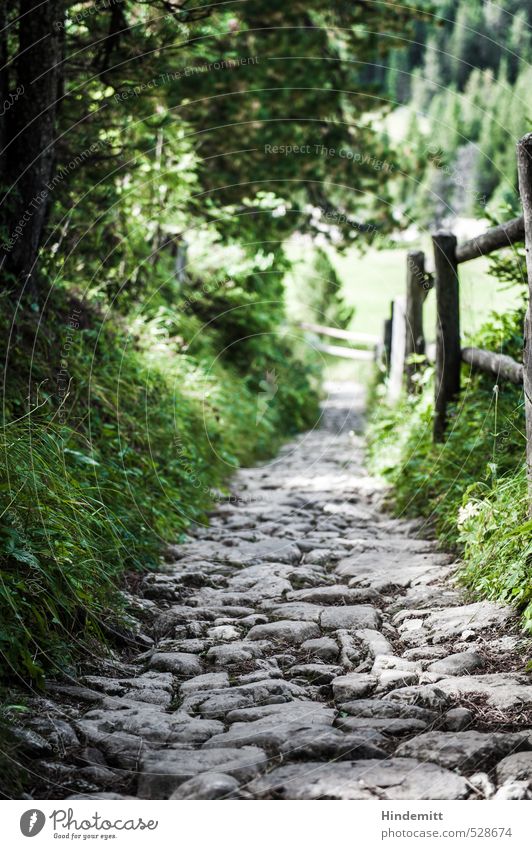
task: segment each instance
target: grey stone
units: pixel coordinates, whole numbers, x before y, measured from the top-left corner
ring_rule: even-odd
[[[195,708],[205,718],[212,718],[223,717],[232,710],[271,703],[283,703],[304,695],[306,691],[291,682],[280,679],[268,679],[220,690],[216,692],[196,693],[183,703],[183,709]]]
[[[255,706],[250,708],[237,709],[229,712],[224,719],[229,723],[240,722],[251,722],[268,717],[279,717],[280,721],[288,722],[320,724],[331,726],[336,715],[336,711],[324,703],[304,700],[287,703],[281,703]]]
[[[513,673],[506,673],[502,672],[467,676],[460,676],[439,680],[436,687],[448,697],[460,698],[475,695],[483,696],[489,706],[503,711],[516,708],[532,707],[532,688],[529,677]]]
[[[230,641],[239,639],[240,635],[240,630],[232,625],[218,625],[207,630],[207,638],[218,641]]]
[[[448,655],[448,650],[445,646],[439,645],[422,645],[424,646],[415,647],[404,651],[403,655],[406,659],[422,661],[431,661],[445,657]]]
[[[77,777],[83,780],[97,785],[110,786],[115,785],[121,780],[121,776],[105,766],[99,765],[90,765],[81,768],[77,772]]]
[[[445,676],[456,675],[463,675],[468,674],[484,667],[485,663],[484,658],[476,652],[472,651],[466,651],[453,654],[438,660],[432,663],[427,667],[427,671]]]
[[[342,667],[334,665],[329,665],[317,663],[310,663],[291,666],[288,670],[288,676],[292,678],[303,678],[314,684],[329,684],[332,680],[340,675],[342,671]]]
[[[42,717],[32,718],[30,722],[31,731],[39,735],[40,740],[30,735],[22,738],[26,746],[25,752],[33,757],[45,755],[51,751],[50,747],[58,751],[63,752],[72,748],[79,746],[79,740],[71,724],[58,717]],[[47,745],[43,748],[44,741]]]
[[[380,552],[364,552],[341,559],[336,569],[336,574],[342,577],[350,577],[349,586],[361,586],[373,588],[378,592],[388,592],[407,588],[413,583],[426,583],[433,579],[441,577],[443,572],[442,567],[450,561],[449,556],[438,554],[424,554],[412,555],[407,553],[395,554],[391,556],[385,556]]]
[[[373,692],[377,686],[378,680],[375,676],[362,673],[348,673],[333,680],[332,685],[334,697],[338,702],[346,701],[357,698],[361,698]]]
[[[355,717],[402,719],[414,719],[421,720],[427,723],[433,722],[439,717],[436,712],[414,705],[406,704],[378,699],[359,699],[353,701],[343,702],[341,706],[341,711]]]
[[[309,639],[320,637],[320,632],[318,627],[314,622],[283,620],[264,625],[254,626],[247,635],[248,640],[271,640],[284,643],[291,645],[299,645]]]
[[[495,787],[488,775],[484,772],[480,772],[469,776],[468,781],[470,785],[474,788],[478,796],[485,799],[489,799],[495,794]]]
[[[214,734],[220,733],[223,729],[222,723],[214,720],[209,720],[193,717],[183,712],[172,713],[144,710],[118,711],[98,711],[86,716],[91,720],[91,728],[97,728],[99,732],[123,732],[127,735],[134,735],[138,740],[139,744],[143,742],[159,744],[180,743],[191,745],[199,745]]]
[[[476,731],[450,732],[433,731],[418,736],[401,744],[396,751],[396,756],[414,758],[423,761],[429,761],[451,769],[458,769],[465,772],[488,768],[499,759],[524,746],[523,740],[518,734],[484,733]]]
[[[426,708],[430,710],[441,711],[447,710],[451,704],[451,697],[439,689],[440,681],[437,686],[431,685],[422,685],[403,687],[388,693],[384,694],[383,698],[407,704],[416,705]]]
[[[196,676],[182,683],[179,690],[181,696],[183,697],[193,692],[216,689],[221,689],[229,686],[229,677],[227,672],[217,672],[215,673],[207,673]]]
[[[532,799],[532,789],[529,781],[521,781],[517,782],[513,782],[503,785],[498,789],[493,798],[499,800],[528,800]]]
[[[325,662],[333,662],[338,659],[339,651],[339,647],[335,640],[329,637],[323,637],[315,639],[307,640],[301,644],[301,649],[308,652],[313,656],[318,657]]]
[[[158,670],[170,672],[177,675],[194,676],[200,675],[203,671],[203,667],[201,662],[196,655],[178,652],[157,652],[152,657],[150,661],[150,667]]]
[[[389,670],[384,670],[379,676],[379,683],[376,691],[380,693],[399,688],[416,684],[419,677],[417,673],[408,672],[397,669],[391,669]]]
[[[142,738],[132,734],[120,732],[111,733],[100,731],[90,722],[84,721],[79,723],[81,731],[91,745],[103,752],[108,763],[112,766],[131,771],[136,771],[142,754],[148,745]]]
[[[325,565],[335,558],[333,552],[329,549],[324,548],[320,549],[314,549],[308,552],[305,556],[305,563],[310,564]]]
[[[461,707],[457,707],[446,712],[444,716],[444,725],[446,730],[451,731],[461,731],[465,730],[473,724],[473,715],[471,711],[466,708]]]
[[[466,631],[472,631],[474,635],[480,631],[505,625],[513,615],[511,608],[490,602],[483,601],[461,606],[446,608],[429,613],[424,623],[429,635],[434,643],[439,643],[460,636]]]
[[[378,629],[380,622],[380,616],[377,610],[373,607],[369,605],[346,605],[342,606],[325,608],[321,614],[320,623],[321,627],[329,630],[333,630],[345,628],[352,629],[370,629],[374,630]]]
[[[374,601],[378,596],[377,592],[367,589],[351,589],[342,584],[313,587],[292,592],[287,595],[287,601],[293,601],[306,602],[318,605],[340,605],[344,604],[351,605]]]
[[[325,758],[335,759],[347,757],[368,758],[384,757],[384,753],[362,736],[347,735],[336,729],[314,723],[305,724],[305,719],[300,719],[295,722],[286,722],[270,716],[252,722],[234,723],[226,733],[214,737],[205,744],[204,748],[208,749],[226,746],[257,746],[266,750],[273,755],[281,755],[285,758],[315,760]]]
[[[426,731],[428,726],[427,722],[419,719],[409,718],[405,719],[397,718],[366,718],[349,716],[345,717],[341,716],[335,722],[335,726],[346,732],[359,733],[368,729],[372,729],[380,732],[388,736],[398,736],[408,734],[416,734]]]
[[[169,799],[176,800],[209,800],[238,798],[239,782],[232,776],[222,773],[210,772],[200,774],[182,783],[171,795]]]
[[[15,739],[19,750],[30,757],[42,757],[51,754],[53,750],[51,743],[35,731],[28,728],[23,728],[14,726],[11,730],[12,735]]]
[[[254,642],[250,641],[238,641],[211,647],[208,651],[206,656],[208,662],[219,668],[223,668],[247,663],[255,658],[261,657],[265,649],[271,645],[267,642],[258,640]]]
[[[371,629],[360,629],[355,632],[355,637],[362,642],[369,654],[375,658],[377,655],[393,655],[393,647],[383,634],[380,631]]]
[[[291,620],[313,622],[319,622],[323,608],[317,605],[304,602],[289,602],[278,605],[271,608],[271,615],[282,620]]]
[[[195,750],[189,749],[170,749],[149,753],[141,761],[137,793],[139,798],[152,799],[168,799],[180,785],[202,773],[211,772],[228,774],[241,782],[248,782],[267,766],[267,757],[261,749],[253,747],[228,748]]]
[[[379,678],[378,690],[383,691],[395,688],[417,684],[419,675],[421,671],[421,665],[417,662],[398,657],[391,655],[377,655],[374,662],[371,672]]]
[[[409,759],[389,759],[385,760],[368,760],[327,764],[316,762],[308,762],[304,764],[291,764],[279,767],[252,781],[248,789],[252,795],[261,799],[378,799],[412,799],[419,800],[442,799],[454,800],[467,798],[468,787],[464,779],[454,773],[432,764],[425,764]]]
[[[525,781],[530,782],[532,788],[532,751],[521,751],[507,756],[500,761],[496,767],[496,774],[498,785],[520,781]]]

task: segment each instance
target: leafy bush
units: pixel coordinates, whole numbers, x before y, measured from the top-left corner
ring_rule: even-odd
[[[485,374],[473,375],[464,366],[462,378],[463,391],[458,402],[450,407],[446,442],[434,445],[432,440],[433,398],[433,368],[424,370],[420,395],[402,399],[397,408],[374,403],[369,432],[369,458],[371,468],[393,484],[393,501],[396,514],[424,517],[436,531],[443,546],[460,551],[463,557],[461,576],[464,584],[481,596],[511,602],[524,611],[527,626],[532,620],[530,601],[532,597],[530,523],[526,517],[524,409],[522,388],[507,383],[496,385],[493,377]],[[523,310],[494,318],[483,329],[475,341],[479,346],[518,357],[522,349]]]
[[[298,377],[279,389],[267,383],[262,389],[260,371],[268,361],[266,354],[243,375],[218,352],[216,334],[204,330],[199,352],[193,357],[178,329],[188,336],[196,331],[195,323],[167,314],[120,323],[111,328],[93,308],[79,310],[63,295],[56,293],[46,323],[46,334],[39,333],[41,316],[29,311],[17,324],[9,351],[10,394],[6,397],[6,423],[0,437],[4,463],[0,470],[0,487],[4,496],[0,527],[0,646],[7,673],[40,680],[43,668],[56,664],[64,667],[67,658],[103,635],[111,607],[121,613],[117,589],[126,570],[158,567],[164,541],[176,541],[191,522],[203,521],[226,477],[239,465],[270,454],[284,436],[312,423],[318,407],[303,364],[296,362],[287,343],[271,365]],[[69,317],[78,314],[83,317],[74,323]],[[1,338],[10,338],[7,325]]]

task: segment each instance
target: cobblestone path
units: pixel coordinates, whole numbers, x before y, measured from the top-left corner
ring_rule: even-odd
[[[532,684],[523,671],[527,650],[510,610],[491,603],[469,603],[453,582],[453,561],[422,535],[419,524],[390,518],[382,509],[383,487],[365,473],[360,422],[361,394],[355,386],[341,385],[328,397],[320,428],[295,440],[267,465],[239,471],[232,482],[233,497],[219,505],[208,528],[198,528],[185,544],[174,547],[167,572],[147,576],[129,600],[138,636],[120,655],[88,660],[85,675],[78,681],[50,682],[46,696],[32,699],[28,724],[18,732],[34,777],[33,798],[278,799],[411,799],[532,798]]]

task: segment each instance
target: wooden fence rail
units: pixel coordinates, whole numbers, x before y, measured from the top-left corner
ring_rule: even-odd
[[[434,287],[436,299],[435,390],[433,436],[436,443],[445,439],[447,405],[459,396],[461,363],[466,362],[472,369],[491,373],[497,381],[505,380],[524,385],[527,451],[527,464],[531,511],[532,515],[532,318],[531,314],[532,292],[532,132],[522,138],[517,145],[517,158],[520,196],[524,215],[490,229],[484,233],[459,245],[453,232],[439,231],[432,236],[434,263],[434,279],[427,275],[425,257],[422,251],[409,251],[407,255],[406,282],[406,297],[396,298],[392,305],[392,318],[385,321],[383,347],[388,356],[388,399],[393,402],[400,396],[403,381],[409,394],[416,390],[415,372],[419,365],[419,355],[426,354],[423,321],[423,307],[428,291]],[[525,323],[523,363],[501,354],[470,347],[461,348],[460,327],[460,297],[459,266],[463,263],[524,241],[526,249],[529,302]]]
[[[365,348],[346,347],[313,341],[314,348],[329,354],[356,359],[368,359],[373,357],[367,346],[373,346],[383,354],[388,375],[388,400],[393,403],[398,400],[405,386],[408,393],[416,391],[415,375],[423,356],[435,364],[435,385],[433,439],[437,442],[444,441],[448,404],[459,396],[460,388],[461,364],[465,362],[473,369],[492,374],[497,381],[506,380],[524,387],[526,426],[526,441],[530,512],[532,516],[532,176],[532,132],[517,142],[518,185],[524,215],[491,228],[482,234],[459,245],[455,235],[448,231],[439,231],[432,236],[434,274],[427,274],[424,251],[412,250],[407,253],[406,295],[395,298],[391,305],[391,316],[384,321],[383,342],[372,335],[307,323],[300,324],[301,328],[319,336],[323,335],[363,344]],[[462,348],[460,333],[460,293],[459,268],[461,264],[510,246],[525,242],[529,296],[524,332],[523,363],[504,355],[472,347]],[[423,324],[423,307],[428,293],[433,287],[436,295],[436,336],[435,351],[427,350]]]

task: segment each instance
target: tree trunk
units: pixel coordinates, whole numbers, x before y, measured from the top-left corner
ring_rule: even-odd
[[[532,516],[532,315],[531,311],[532,295],[532,133],[526,135],[518,142],[517,149],[519,188],[524,217],[527,273],[529,290],[529,297],[524,330],[523,375],[525,403],[526,433],[526,448],[527,470],[529,493],[529,511]]]
[[[53,173],[55,137],[55,122],[59,81],[62,73],[62,40],[65,0],[48,0],[44,3],[35,4],[34,0],[19,0],[19,34],[18,57],[15,62],[16,77],[11,89],[20,93],[6,114],[5,135],[7,147],[5,161],[6,177],[9,182],[2,216],[7,235],[2,246],[2,268],[16,277],[20,289],[29,284],[33,289],[35,265],[41,243],[48,202],[49,184]]]

